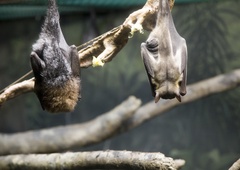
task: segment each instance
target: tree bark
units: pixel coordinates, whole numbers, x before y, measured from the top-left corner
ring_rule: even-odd
[[[5,134],[0,134],[0,155],[12,154],[21,153],[48,153],[60,151],[69,149],[73,147],[79,147],[97,143],[111,137],[114,134],[118,132],[121,128],[123,123],[132,116],[135,112],[141,105],[141,101],[134,97],[130,97],[125,101],[121,103],[121,104],[110,111],[90,121],[80,124],[65,126],[61,126],[53,128],[31,131],[9,135]]]
[[[20,155],[0,156],[0,169],[8,170],[11,169],[37,170],[48,169],[110,169],[124,169],[151,170],[177,170],[185,164],[185,160],[173,160],[172,158],[166,157],[160,153],[145,153],[141,152],[119,151],[113,151],[109,150],[107,151],[79,152],[73,153],[69,152],[61,154],[57,153],[51,154],[40,154]]]
[[[183,97],[182,98],[182,102],[178,102],[176,99],[170,100],[163,100],[160,102],[156,103],[153,101],[146,104],[139,108],[132,118],[128,120],[128,121],[125,125],[122,130],[126,131],[140,125],[141,124],[146,121],[160,115],[161,114],[180,105],[198,100],[213,94],[220,93],[233,89],[240,86],[240,69],[235,69],[237,70],[234,70],[229,73],[218,75],[214,77],[200,81],[196,83],[187,86],[187,94]]]
[[[240,170],[240,159],[239,159],[235,162],[234,163],[229,169],[230,170]]]
[[[0,155],[23,153],[46,153],[66,150],[71,148],[78,147],[78,148],[103,141],[104,140],[120,133],[127,131],[140,125],[148,120],[153,118],[177,106],[200,99],[209,95],[222,92],[238,87],[240,84],[240,68],[229,73],[221,75],[187,86],[188,94],[182,98],[182,102],[180,103],[176,100],[163,100],[157,104],[150,102],[137,109],[140,105],[140,101],[133,97],[124,102],[119,106],[111,111],[96,118],[91,121],[81,124],[71,125],[45,129],[12,134],[0,134]]]

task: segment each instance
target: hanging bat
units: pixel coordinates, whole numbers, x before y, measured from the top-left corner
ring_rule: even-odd
[[[172,99],[176,97],[179,102],[181,102],[181,96],[186,94],[187,68],[187,48],[185,39],[180,36],[177,31],[175,27],[169,6],[168,0],[160,0],[159,3],[159,12],[158,10],[156,25],[145,42],[141,44],[141,54],[148,77],[151,87],[152,93],[155,98],[155,103],[157,103],[161,98],[166,99]]]
[[[49,0],[49,4],[46,17],[40,33],[39,38],[36,42],[32,47],[32,51],[30,57],[31,66],[34,74],[35,80],[34,90],[40,102],[43,109],[53,113],[60,112],[68,112],[74,110],[75,107],[80,96],[80,63],[76,47],[74,45],[68,46],[62,33],[59,21],[59,15],[57,7],[55,0]]]

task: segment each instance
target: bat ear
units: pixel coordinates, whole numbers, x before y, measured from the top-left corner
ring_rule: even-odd
[[[183,96],[187,93],[186,88],[186,79],[187,73],[186,75],[186,70],[184,70],[183,73],[183,79],[180,84],[179,87],[180,85],[180,95]]]
[[[180,95],[176,95],[176,99],[180,102],[181,102],[181,96]]]
[[[180,95],[182,96],[186,95],[187,91],[186,92],[186,88],[180,87]]]

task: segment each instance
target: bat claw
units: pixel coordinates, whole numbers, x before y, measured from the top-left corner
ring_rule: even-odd
[[[181,96],[180,95],[176,95],[176,99],[180,102],[181,102]]]
[[[156,94],[155,97],[155,103],[157,103],[160,99],[160,95],[158,94]]]

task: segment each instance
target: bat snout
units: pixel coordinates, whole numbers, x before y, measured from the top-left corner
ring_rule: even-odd
[[[164,99],[171,99],[176,98],[180,103],[181,101],[181,96],[179,94],[173,93],[167,93],[163,96],[161,97]]]
[[[175,93],[176,92],[171,92],[167,91],[161,94],[157,92],[155,96],[155,103],[156,103],[161,99],[159,98],[166,99],[172,99],[176,97],[178,100],[178,101],[182,99],[181,98],[180,95]]]
[[[159,98],[166,99],[172,99],[176,98],[180,103],[181,101],[181,94],[176,91],[170,90],[164,90],[166,91],[162,91],[160,94],[159,90],[157,93],[156,91],[155,99],[155,103],[156,103],[161,99]]]
[[[172,99],[176,97],[176,94],[174,93],[169,93],[169,92],[165,94],[161,97],[164,99]]]

